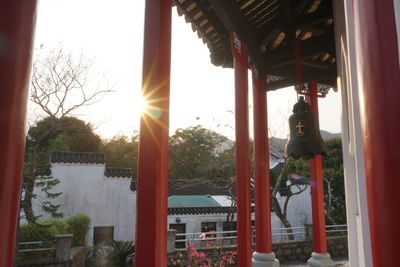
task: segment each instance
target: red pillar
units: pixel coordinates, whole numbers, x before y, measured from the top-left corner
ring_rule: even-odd
[[[1,2],[0,15],[0,125],[0,205],[1,209],[0,226],[0,266],[13,266],[13,262],[17,221],[19,206],[19,200],[21,181],[25,140],[26,116],[26,112],[31,62],[33,37],[36,15],[36,1],[14,0],[7,0]]]
[[[234,59],[235,87],[235,122],[236,144],[236,184],[237,188],[236,192],[237,198],[237,234],[238,262],[238,266],[245,267],[250,267],[252,250],[251,245],[251,221],[250,198],[250,170],[249,149],[248,104],[248,59],[247,46],[243,44],[234,41],[233,33],[231,36],[231,43]]]
[[[360,91],[361,127],[363,138],[367,195],[373,266],[399,266],[398,244],[400,237],[400,214],[399,210],[400,196],[399,190],[400,184],[400,80],[398,45],[399,35],[397,38],[394,8],[394,1],[361,0],[353,0],[354,6],[355,43],[357,55],[357,63],[359,83],[359,88],[353,88]]]
[[[322,160],[322,155],[318,155],[310,160],[311,196],[312,200],[312,212],[313,232],[314,252],[319,253],[327,253],[326,231],[325,222],[324,204],[323,183]],[[310,96],[308,96],[308,101],[311,103],[312,111],[318,115],[318,105],[317,86],[317,82],[310,82]]]
[[[254,166],[255,188],[255,200],[256,230],[256,252],[265,253],[272,253],[271,223],[270,198],[270,183],[269,160],[268,130],[267,113],[267,93],[263,88],[266,83],[265,79],[257,79],[253,70],[253,94],[254,126]]]
[[[142,90],[149,106],[141,117],[138,168],[138,177],[136,227],[136,266],[143,266],[162,267],[166,266],[166,249],[168,190],[168,163],[169,107],[170,66],[171,44],[171,1],[159,0],[146,0],[144,37]]]

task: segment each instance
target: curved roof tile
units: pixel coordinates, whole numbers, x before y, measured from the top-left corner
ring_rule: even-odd
[[[52,152],[51,155],[50,162],[53,163],[82,163],[101,164],[105,164],[106,158],[105,154],[103,153],[78,152]]]

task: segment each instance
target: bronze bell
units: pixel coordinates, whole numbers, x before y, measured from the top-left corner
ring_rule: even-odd
[[[312,158],[316,155],[321,154],[326,157],[327,153],[327,147],[321,136],[319,129],[318,117],[311,109],[310,105],[305,101],[303,96],[301,96],[298,101],[293,107],[293,113],[289,118],[289,123],[290,133],[288,143],[286,144],[285,151],[286,157],[291,157],[295,159],[302,158],[308,159]]]

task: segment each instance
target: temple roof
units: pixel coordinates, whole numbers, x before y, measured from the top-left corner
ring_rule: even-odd
[[[76,163],[97,164],[105,164],[106,160],[106,158],[105,154],[101,153],[81,152],[52,152],[50,158],[50,162],[53,163]]]
[[[268,78],[267,90],[273,90],[293,85],[296,81],[295,68],[295,59],[293,45],[293,39],[299,39],[304,68],[304,82],[316,81],[321,84],[336,87],[336,78],[337,74],[334,35],[332,0],[223,0],[173,0],[179,14],[184,16],[186,21],[191,24],[192,28],[209,48],[211,61],[214,65],[231,68],[233,64],[230,42],[230,32],[235,32],[240,41],[247,44],[251,63],[255,65],[260,76]],[[326,90],[326,87],[321,87],[320,90]]]
[[[104,176],[106,177],[127,178],[131,178],[133,177],[133,173],[131,168],[114,168],[109,167],[105,168]]]

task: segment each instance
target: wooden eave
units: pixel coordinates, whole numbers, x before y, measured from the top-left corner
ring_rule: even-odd
[[[294,85],[296,81],[295,68],[295,60],[292,40],[299,39],[304,67],[304,82],[316,81],[327,86],[336,87],[336,58],[334,37],[332,0],[172,0],[179,14],[184,16],[186,21],[191,24],[192,28],[209,48],[212,63],[217,66],[233,68],[233,63],[229,35],[233,30],[240,40],[248,45],[249,55],[249,60],[257,69],[259,76],[267,78],[266,90],[274,90],[284,87]]]

